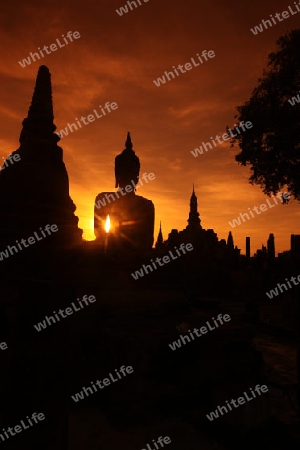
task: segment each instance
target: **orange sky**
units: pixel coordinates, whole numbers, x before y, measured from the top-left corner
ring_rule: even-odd
[[[138,194],[153,200],[156,212],[155,239],[161,219],[165,239],[172,228],[183,229],[187,224],[192,184],[194,180],[202,226],[207,229],[212,227],[220,238],[227,238],[228,232],[232,230],[235,244],[245,252],[245,236],[251,236],[251,254],[266,241],[270,232],[275,234],[276,252],[290,248],[290,234],[299,232],[299,204],[294,200],[287,206],[279,205],[232,229],[228,222],[247,210],[265,202],[266,197],[259,188],[248,183],[249,169],[240,167],[233,158],[239,149],[231,149],[227,142],[195,158],[190,153],[204,141],[224,133],[226,125],[233,126],[236,106],[247,100],[266,66],[268,53],[276,49],[276,40],[287,31],[297,27],[299,20],[298,14],[255,36],[249,30],[272,14],[286,10],[294,2],[280,1],[263,4],[257,0],[250,3],[217,0],[203,3],[196,0],[150,0],[121,17],[114,11],[125,4],[125,0],[113,0],[59,1],[55,0],[18,2],[13,0],[7,5],[2,3],[0,18],[1,25],[0,110],[2,129],[0,158],[17,149],[22,120],[27,114],[39,65],[48,65],[52,76],[55,123],[58,131],[77,118],[91,113],[107,102],[117,102],[118,109],[72,133],[60,141],[70,181],[70,194],[77,207],[77,214],[86,239],[92,239],[93,209],[95,196],[100,192],[114,189],[114,157],[123,150],[127,131],[131,131],[134,148],[141,161],[141,174],[154,172],[156,179],[140,189]],[[174,66],[187,63],[203,50],[214,50],[216,57],[157,88],[152,81]],[[51,44],[69,31],[79,31],[81,38],[23,68],[17,63],[39,48]]]

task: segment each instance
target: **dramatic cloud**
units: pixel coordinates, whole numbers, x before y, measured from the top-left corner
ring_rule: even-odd
[[[152,0],[120,17],[115,10],[126,3],[121,0],[92,0],[67,2],[30,0],[23,4],[13,0],[0,6],[1,51],[0,80],[1,159],[17,147],[22,121],[27,114],[39,65],[48,65],[52,75],[55,122],[58,131],[82,116],[86,116],[108,101],[118,103],[118,110],[74,132],[61,140],[70,182],[70,193],[77,207],[77,213],[86,239],[92,239],[93,206],[97,193],[114,189],[114,157],[123,150],[127,131],[131,131],[134,148],[141,161],[141,172],[155,172],[155,180],[141,188],[139,194],[153,200],[156,208],[155,238],[161,219],[165,238],[172,228],[184,228],[187,224],[190,197],[194,180],[202,224],[206,228],[213,228],[220,238],[226,238],[230,228],[228,221],[251,208],[266,201],[261,189],[248,184],[249,169],[238,166],[233,157],[239,149],[230,149],[230,144],[225,143],[196,158],[189,152],[211,137],[225,132],[225,127],[234,123],[235,107],[248,99],[267,62],[267,55],[275,49],[276,40],[289,29],[297,27],[298,17],[292,17],[254,37],[250,29],[274,12],[283,10],[282,2],[263,4],[257,0],[248,5],[218,0],[204,4],[194,0],[181,1],[177,0]],[[276,251],[288,250],[290,233],[297,233],[298,205],[295,201],[289,205],[276,207],[233,230],[234,242],[245,251],[245,237],[251,235],[252,252],[265,243],[270,233],[275,233]],[[179,64],[184,64],[203,50],[213,50],[216,56],[208,62],[185,73],[157,88],[152,81]],[[69,31],[77,31],[82,35],[79,39],[23,68],[17,63],[39,48],[53,43]]]

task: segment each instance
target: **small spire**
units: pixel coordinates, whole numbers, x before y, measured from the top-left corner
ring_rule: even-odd
[[[231,232],[230,230],[228,235],[227,242],[227,246],[228,248],[232,248],[233,250],[234,246],[233,237]]]
[[[131,150],[132,150],[133,147],[131,139],[130,132],[128,132],[127,137],[125,144],[126,149]]]
[[[162,249],[164,247],[163,242],[163,238],[161,226],[161,220],[160,222],[160,227],[158,235],[157,240],[155,247],[157,249]]]
[[[193,185],[193,189],[192,194],[190,200],[190,211],[188,221],[188,228],[198,229],[202,228],[201,225],[201,221],[199,217],[198,208],[198,204],[196,195],[194,189],[194,182]]]

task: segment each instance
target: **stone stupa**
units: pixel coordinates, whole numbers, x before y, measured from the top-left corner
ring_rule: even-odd
[[[50,246],[54,248],[70,248],[82,242],[82,230],[78,228],[78,219],[74,214],[76,207],[69,195],[69,183],[67,171],[63,159],[63,150],[57,144],[60,139],[55,130],[52,100],[51,77],[49,70],[46,66],[41,66],[38,71],[34,93],[27,117],[22,122],[23,127],[19,138],[20,146],[11,156],[19,155],[20,159],[12,164],[4,163],[5,167],[0,173],[0,250],[9,245],[15,245],[16,239],[26,239],[48,224],[56,224],[59,230],[55,233],[30,247],[37,247]],[[23,249],[22,253],[28,250]]]

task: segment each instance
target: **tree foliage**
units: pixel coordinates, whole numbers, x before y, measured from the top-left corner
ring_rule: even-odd
[[[250,100],[237,108],[238,113],[235,117],[240,121],[249,121],[253,124],[252,128],[233,138],[231,142],[233,147],[237,143],[241,150],[235,157],[236,161],[243,166],[249,165],[252,173],[249,179],[249,183],[260,185],[266,195],[276,194],[285,186],[293,197],[300,201],[300,102],[293,106],[287,101],[299,93],[300,89],[300,30],[293,30],[280,38],[277,43],[279,48],[277,52],[269,54],[267,68],[263,73],[263,77],[258,80],[258,86],[253,90]]]

